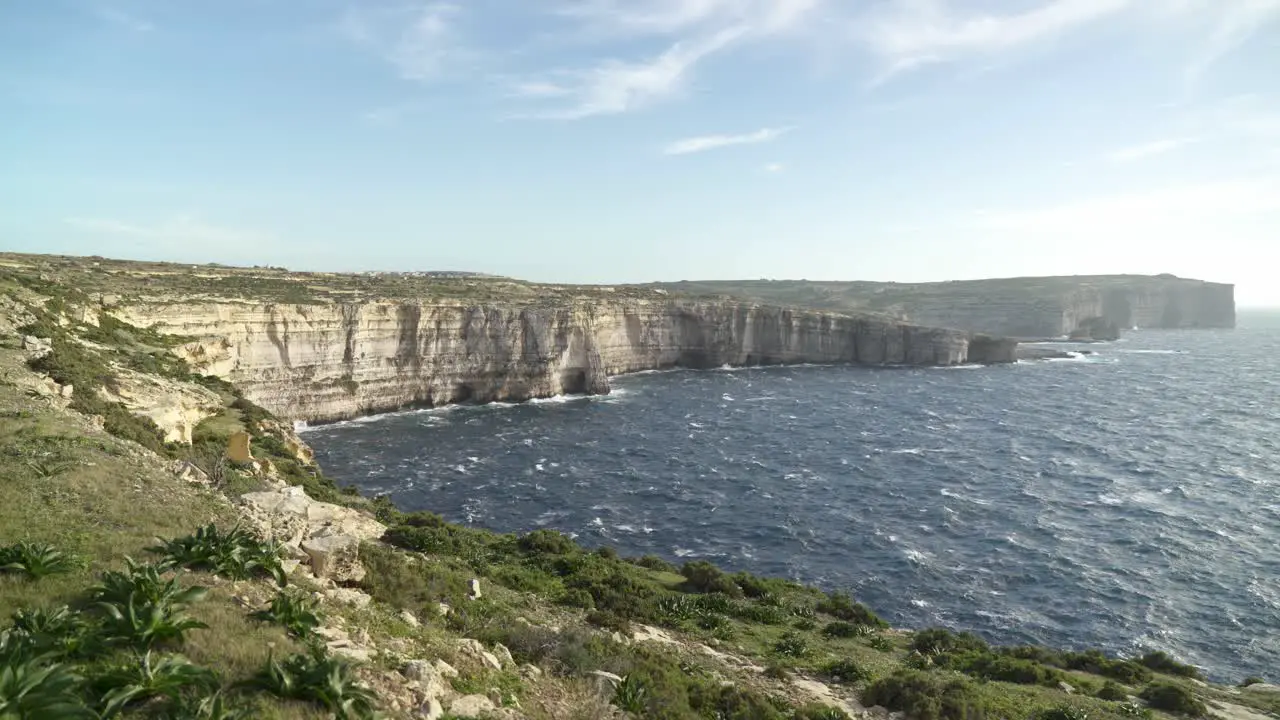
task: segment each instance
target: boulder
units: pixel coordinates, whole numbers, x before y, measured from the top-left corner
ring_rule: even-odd
[[[483,695],[467,695],[454,699],[449,705],[449,713],[461,718],[480,718],[496,710],[497,706],[487,697]]]
[[[514,667],[515,663],[514,659],[509,649],[501,643],[496,643],[493,648],[493,652],[500,662],[503,667]]]
[[[587,678],[591,683],[593,688],[600,697],[605,698],[612,698],[615,694],[618,685],[622,682],[623,678],[615,674],[609,672],[596,670],[589,673]]]
[[[435,698],[430,698],[424,702],[422,706],[415,713],[413,717],[422,720],[438,720],[444,716],[444,709],[440,701]]]
[[[337,587],[329,589],[324,592],[324,596],[335,602],[361,608],[367,607],[371,603],[372,599],[369,595],[358,590],[347,588]]]
[[[399,615],[400,619],[407,625],[412,628],[417,628],[421,626],[420,622],[412,612],[408,610],[403,610]]]
[[[28,335],[23,337],[22,342],[23,349],[30,353],[32,358],[40,358],[52,352],[52,344],[50,339],[42,338]]]
[[[438,700],[452,694],[452,689],[447,679],[431,662],[424,660],[412,660],[401,669],[401,674],[411,681],[427,700]]]
[[[299,545],[309,557],[313,574],[318,578],[329,578],[337,582],[357,582],[363,579],[365,572],[359,561],[358,553],[360,540],[350,535],[336,534],[308,538]]]
[[[441,675],[447,678],[455,678],[459,676],[459,671],[447,662],[441,659],[438,659],[433,662],[434,667],[439,671]]]
[[[474,578],[470,580],[468,597],[472,600],[479,600],[482,596],[480,585],[480,581]]]
[[[457,648],[461,654],[474,660],[490,669],[497,670],[501,670],[503,666],[495,655],[487,651],[479,641],[472,639],[465,638],[458,641]]]

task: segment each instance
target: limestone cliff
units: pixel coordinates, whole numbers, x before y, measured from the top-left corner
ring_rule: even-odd
[[[661,285],[666,289],[684,293],[727,296],[777,304],[805,306],[837,312],[879,313],[910,323],[1025,338],[1074,336],[1109,340],[1128,328],[1230,328],[1235,326],[1234,286],[1167,276],[1072,276],[1066,277],[1020,278],[926,283],[767,281],[682,282]]]
[[[918,327],[894,321],[729,302],[625,299],[552,304],[469,304],[455,300],[290,304],[229,300],[186,302],[136,302],[113,309],[113,313],[130,323],[192,338],[178,350],[195,369],[226,378],[241,387],[249,398],[283,417],[311,421],[328,421],[405,407],[460,402],[514,401],[572,393],[608,393],[610,375],[651,369],[806,363],[945,365],[1015,361],[1016,342],[957,331]]]

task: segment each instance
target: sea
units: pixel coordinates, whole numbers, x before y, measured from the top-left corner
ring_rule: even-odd
[[[552,527],[589,546],[610,545],[627,555],[655,554],[674,562],[705,558],[723,567],[850,591],[897,627],[943,626],[974,631],[995,643],[1102,649],[1127,656],[1160,649],[1201,667],[1220,682],[1275,672],[1280,654],[1280,314],[1242,314],[1237,330],[1133,331],[1119,342],[1062,348],[1079,352],[1066,359],[940,369],[807,366],[644,373],[614,378],[612,395],[400,412],[310,428],[304,434],[327,473],[369,495],[387,494],[404,510],[430,510],[456,522],[508,533]]]

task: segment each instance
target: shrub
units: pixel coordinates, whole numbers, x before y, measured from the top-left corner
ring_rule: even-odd
[[[735,583],[731,577],[709,562],[703,561],[692,561],[684,563],[679,573],[686,578],[684,588],[692,592],[703,593],[720,593],[733,598],[740,598],[743,594],[742,589]]]
[[[779,578],[762,578],[746,572],[738,572],[731,577],[747,597],[754,598],[763,598],[767,596],[781,596],[793,587],[793,583]]]
[[[102,698],[103,716],[108,717],[114,716],[130,705],[136,705],[152,698],[161,697],[177,700],[184,691],[210,691],[217,687],[216,677],[208,670],[197,666],[181,656],[167,656],[154,663],[149,651],[113,669],[99,678],[96,685],[107,690]]]
[[[1137,718],[1151,718],[1152,712],[1148,707],[1136,702],[1126,702],[1116,706],[1117,713],[1124,717]]]
[[[628,560],[631,564],[651,570],[670,573],[679,573],[676,566],[657,556],[649,554],[639,558],[633,558]]]
[[[849,683],[871,679],[871,673],[856,662],[850,659],[831,661],[822,667],[821,671],[838,682]]]
[[[792,623],[792,627],[798,631],[805,632],[816,630],[816,622],[809,618],[802,618]]]
[[[1168,682],[1155,682],[1148,686],[1141,692],[1140,697],[1147,702],[1150,707],[1159,710],[1194,717],[1204,717],[1207,713],[1207,707],[1192,692],[1183,686]]]
[[[1154,671],[1166,674],[1197,679],[1203,679],[1200,670],[1194,666],[1182,663],[1162,651],[1146,653],[1139,659],[1138,663]]]
[[[1257,676],[1248,676],[1238,685],[1241,687],[1248,687],[1253,685],[1262,684],[1266,682],[1264,678]]]
[[[280,663],[273,656],[252,681],[253,685],[282,698],[304,700],[319,704],[331,712],[340,720],[362,720],[375,717],[375,694],[357,681],[349,664],[339,659],[314,653],[295,655]]]
[[[379,543],[365,543],[360,548],[360,559],[367,571],[361,582],[361,588],[376,600],[398,608],[421,612],[424,617],[435,616],[438,602],[464,597],[468,589],[469,575],[439,567],[426,567],[420,563],[412,563],[401,553]]]
[[[247,712],[234,706],[221,691],[205,696],[198,694],[185,694],[173,703],[172,709],[164,715],[165,720],[245,720],[249,717]]]
[[[95,654],[100,648],[101,643],[96,631],[79,613],[71,611],[66,605],[49,610],[37,609],[17,611],[12,617],[13,628],[10,632],[13,641],[23,643],[33,656],[46,656],[60,660],[82,658]]]
[[[826,625],[822,631],[823,636],[829,638],[850,638],[868,635],[873,632],[872,627],[862,624],[856,624],[844,621],[835,621]]]
[[[1088,712],[1081,708],[1068,705],[1061,705],[1048,709],[1044,710],[1036,715],[1036,720],[1088,720],[1089,716]]]
[[[792,674],[790,670],[784,666],[774,664],[770,664],[764,671],[764,675],[772,679],[783,681],[790,681]]]
[[[1034,661],[995,654],[971,651],[954,655],[946,654],[939,656],[939,663],[983,680],[998,681],[1020,684],[1054,686],[1064,679],[1060,670],[1042,665]]]
[[[206,570],[218,575],[236,580],[250,579],[255,576],[271,576],[281,587],[288,583],[280,558],[281,548],[278,543],[261,541],[238,525],[225,532],[211,524],[198,529],[193,535],[165,541],[149,550],[162,556],[162,566]]]
[[[824,705],[810,704],[796,710],[792,717],[796,720],[850,720],[849,716],[842,710]]]
[[[647,687],[642,679],[629,675],[620,681],[616,687],[611,703],[624,711],[637,714],[642,714],[646,710]]]
[[[61,551],[48,544],[28,542],[21,542],[0,548],[0,573],[22,574],[31,580],[37,580],[50,575],[68,572],[77,568],[80,564],[79,559]]]
[[[888,638],[882,635],[874,635],[867,642],[868,646],[876,650],[883,652],[891,652],[894,648],[892,641]]]
[[[788,615],[783,609],[775,606],[751,603],[736,603],[732,613],[737,617],[746,621],[768,625],[780,625],[786,623]]]
[[[1142,684],[1152,679],[1152,671],[1134,661],[1108,658],[1099,650],[1094,649],[1082,652],[1064,653],[1062,660],[1067,669],[1077,670],[1113,679],[1128,685]]]
[[[1094,694],[1100,699],[1109,701],[1120,702],[1126,701],[1129,695],[1128,691],[1116,682],[1108,679],[1099,690]]]
[[[539,529],[521,536],[518,541],[518,545],[525,553],[534,554],[565,555],[579,551],[578,545],[569,537],[555,530]]]
[[[862,692],[862,703],[867,706],[879,705],[894,711],[902,711],[915,720],[983,720],[986,710],[981,697],[971,683],[960,678],[948,678],[921,671],[902,671],[894,675],[874,681]]]
[[[596,610],[588,613],[585,618],[588,623],[608,630],[617,632],[625,636],[631,635],[631,627],[629,621],[625,618],[611,612]]]
[[[699,611],[710,613],[728,614],[735,611],[736,605],[730,597],[721,593],[709,593],[709,594],[694,596],[692,600]]]
[[[986,642],[976,635],[968,632],[957,633],[941,628],[931,628],[915,632],[910,645],[912,650],[924,654],[932,654],[974,651],[984,653],[988,652],[989,648]]]
[[[846,593],[832,592],[816,605],[816,610],[847,622],[874,627],[888,627],[888,623],[885,622],[866,606],[853,600],[851,596]]]
[[[103,602],[97,604],[105,615],[104,634],[108,642],[125,644],[144,651],[163,643],[181,643],[189,630],[208,628],[205,624],[187,615],[183,611],[188,602],[193,602],[203,597],[208,589],[196,587],[187,590],[176,598],[155,602],[133,594],[125,602]]]
[[[803,636],[797,633],[789,631],[783,634],[781,638],[774,644],[773,651],[780,655],[792,657],[803,657],[809,653],[809,647],[807,642]]]
[[[308,639],[321,622],[318,612],[318,603],[309,597],[293,594],[278,592],[267,609],[258,612],[254,615],[262,620],[282,625],[290,635],[300,639]]]
[[[66,665],[30,658],[22,659],[14,658],[0,666],[0,718],[56,718],[60,720],[91,720],[99,717],[85,706],[79,695],[81,681]]]
[[[708,717],[727,720],[785,720],[785,717],[771,700],[752,691],[734,686],[704,685],[694,685],[689,694],[689,704],[694,710],[699,712],[699,717]]]

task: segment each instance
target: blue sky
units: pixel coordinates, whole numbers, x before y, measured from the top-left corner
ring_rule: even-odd
[[[1280,0],[477,0],[441,2],[219,0],[0,0],[0,246],[4,249],[325,269],[473,269],[544,281],[605,282],[751,277],[914,281],[1031,274],[1165,272],[1237,283],[1242,304],[1280,303]]]

